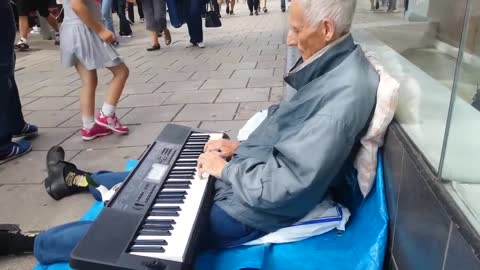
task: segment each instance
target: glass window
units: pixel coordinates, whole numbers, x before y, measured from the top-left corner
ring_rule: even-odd
[[[355,26],[366,41],[365,47],[368,51],[369,46],[382,58],[382,62],[389,73],[393,75],[401,83],[399,106],[395,116],[397,120],[428,161],[434,170],[438,170],[441,157],[448,112],[456,65],[466,5],[466,0],[455,1],[447,0],[430,1],[426,0],[410,0],[405,15],[403,13],[373,12],[370,16],[376,16],[381,22],[364,28],[362,24]]]
[[[456,83],[452,105],[451,119],[446,142],[445,157],[441,173],[442,178],[448,181],[447,188],[473,225],[480,231],[480,165],[477,161],[480,161],[480,75],[480,1],[471,1],[465,19],[466,26],[464,32],[463,45],[460,52],[461,60],[458,66],[458,79]]]

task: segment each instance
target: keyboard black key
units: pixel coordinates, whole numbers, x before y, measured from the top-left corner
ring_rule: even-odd
[[[161,204],[183,204],[184,202],[184,200],[182,199],[169,199],[157,198],[156,201],[156,203]]]
[[[134,246],[137,245],[168,245],[167,241],[165,240],[145,240],[141,239],[143,240],[135,240],[133,244]]]
[[[171,179],[193,179],[194,174],[193,173],[191,174],[177,174],[169,175],[168,178]]]
[[[130,248],[130,252],[143,252],[160,253],[164,253],[165,251],[163,247],[159,246],[133,246]]]
[[[142,229],[141,231],[140,229],[139,235],[144,236],[170,236],[171,234],[171,232],[167,230],[156,230],[146,229]]]
[[[155,224],[147,223],[142,226],[143,229],[161,230],[173,230],[173,226],[172,225],[164,224]]]
[[[169,225],[172,224],[176,224],[175,220],[171,219],[165,219],[161,220],[148,220],[144,223],[147,224],[165,224]]]
[[[187,191],[166,191],[162,190],[159,194],[160,195],[188,195]]]
[[[147,214],[150,216],[179,216],[178,212],[176,211],[152,211]]]
[[[158,195],[157,198],[168,199],[184,199],[187,197],[184,195],[175,195],[165,194],[167,195],[160,194],[162,195]]]
[[[174,184],[166,183],[163,187],[163,188],[168,189],[189,189],[190,187],[190,185],[186,184]]]
[[[169,184],[185,184],[190,185],[191,183],[191,181],[185,180],[169,179],[168,179],[166,183]]]
[[[166,210],[181,211],[181,208],[178,206],[153,206],[152,210]]]

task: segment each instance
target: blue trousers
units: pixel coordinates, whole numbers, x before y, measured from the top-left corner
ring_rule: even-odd
[[[281,0],[281,8],[286,8],[286,0]]]
[[[92,223],[91,221],[77,221],[52,228],[38,235],[35,240],[34,249],[34,254],[39,262],[46,265],[58,262],[68,262],[71,253],[76,245],[83,237],[86,234]],[[225,248],[241,244],[258,238],[266,234],[265,233],[247,226],[239,222],[230,216],[214,203],[212,207],[209,219],[210,224],[205,238],[210,245],[203,248]],[[124,172],[114,173],[105,171],[101,171],[92,175],[92,177],[96,182],[109,188],[113,187],[116,184],[124,181],[129,172]],[[90,190],[95,199],[99,200],[101,198],[99,192],[92,188]]]
[[[14,43],[16,32],[14,17],[12,9],[9,1],[1,1],[0,6],[0,31],[1,35],[0,42],[0,152],[2,147],[11,142],[12,134],[17,133],[22,130],[25,124],[23,116],[18,90],[15,80],[14,74],[15,64]]]
[[[187,20],[188,31],[189,33],[190,39],[190,43],[195,44],[199,44],[197,43],[203,42],[203,30],[201,14],[204,3],[204,0],[190,0],[189,14]]]

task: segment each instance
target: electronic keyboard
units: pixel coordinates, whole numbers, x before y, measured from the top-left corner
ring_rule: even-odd
[[[191,269],[195,253],[200,243],[199,238],[208,224],[209,212],[213,197],[213,178],[208,175],[200,175],[197,171],[197,160],[207,142],[225,137],[224,133],[204,131],[184,126],[168,124],[145,153],[137,166],[129,175],[121,187],[108,203],[71,254],[70,266],[75,269],[85,270],[128,269],[150,270],[157,269],[171,270],[182,269]]]

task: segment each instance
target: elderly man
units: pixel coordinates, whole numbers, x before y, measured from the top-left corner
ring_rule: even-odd
[[[210,216],[210,247],[222,248],[242,244],[279,229],[290,225],[300,219],[322,201],[327,192],[337,193],[347,206],[362,198],[355,176],[352,159],[358,149],[359,139],[366,128],[374,107],[379,77],[364,55],[360,47],[355,45],[349,31],[356,4],[356,0],[293,0],[290,8],[288,44],[298,48],[302,57],[284,80],[298,91],[291,100],[270,108],[268,116],[244,142],[219,140],[208,143],[198,161],[199,170],[216,177],[216,193]],[[49,176],[45,183],[48,193],[56,199],[84,190],[88,186],[87,175],[108,188],[124,180],[126,173],[113,173],[89,174],[78,169],[72,164],[63,161],[63,150],[57,147],[50,150],[47,159]],[[37,237],[35,255],[44,263],[67,260],[71,249],[88,229],[89,223],[81,222],[57,227]],[[63,248],[58,250],[59,241],[66,241],[61,235],[69,234],[70,243],[59,245]]]

